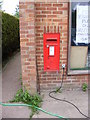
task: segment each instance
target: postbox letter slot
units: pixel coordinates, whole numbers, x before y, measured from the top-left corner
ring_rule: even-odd
[[[57,39],[47,39],[47,42],[57,42]]]

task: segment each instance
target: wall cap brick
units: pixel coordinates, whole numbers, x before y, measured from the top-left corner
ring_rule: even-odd
[[[39,3],[41,2],[46,3],[50,3],[54,2],[58,3],[61,2],[59,3],[64,2],[71,2],[71,0],[20,0],[20,2],[38,2],[36,3],[40,2]],[[88,0],[78,0],[80,1],[76,0],[72,0],[72,2],[88,2]]]
[[[56,2],[54,3],[65,2],[70,2],[70,0],[20,0],[20,2],[35,2],[39,3],[37,2],[49,3]],[[75,2],[76,2],[76,0],[72,0]],[[84,1],[85,1],[86,0],[84,0]]]

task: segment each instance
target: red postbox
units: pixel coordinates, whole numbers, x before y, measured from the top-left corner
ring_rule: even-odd
[[[44,50],[44,70],[47,71],[58,71],[59,69],[59,65],[60,51],[60,34],[58,33],[53,34],[55,33],[50,34],[52,33],[47,33],[43,35],[44,39],[44,48],[43,46]]]

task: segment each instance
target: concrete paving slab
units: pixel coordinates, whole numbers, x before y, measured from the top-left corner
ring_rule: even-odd
[[[45,91],[44,95],[45,95],[43,104],[42,108],[53,113],[63,116],[66,118],[86,118],[80,114],[73,106],[69,104],[64,102],[60,102],[53,99],[48,96],[48,92],[46,93]],[[58,98],[68,100],[76,105],[81,111],[82,112],[86,115],[88,115],[88,92],[82,92],[82,90],[75,90],[71,91],[63,90],[62,93],[55,94],[51,94],[54,96]],[[45,113],[40,112],[38,117],[41,118],[56,118],[49,115],[43,114]]]
[[[30,114],[30,110],[26,107],[20,107],[14,106],[16,107],[3,107],[3,112],[2,110],[3,116],[2,114],[3,118],[29,118]]]

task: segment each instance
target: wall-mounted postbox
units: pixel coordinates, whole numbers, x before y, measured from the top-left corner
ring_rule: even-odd
[[[44,70],[47,71],[58,71],[59,69],[59,65],[60,51],[60,34],[58,33],[53,34],[55,33],[50,34],[52,33],[47,33],[43,35],[44,39]]]

